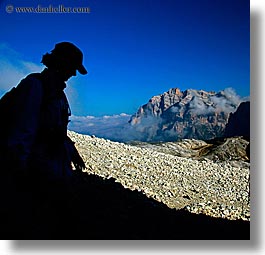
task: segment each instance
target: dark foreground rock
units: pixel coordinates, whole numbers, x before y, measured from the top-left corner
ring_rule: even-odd
[[[6,232],[0,231],[1,235],[1,239],[50,239],[85,240],[92,239],[145,239],[196,239],[200,240],[207,239],[218,239],[227,240],[250,239],[250,222],[239,220],[233,221],[201,215],[192,214],[184,210],[180,210],[170,209],[165,205],[147,197],[138,191],[132,191],[128,189],[124,189],[122,185],[114,181],[114,179],[104,179],[95,175],[88,175],[78,174],[76,178],[72,191],[67,200],[69,205],[60,206],[59,201],[52,201],[57,195],[46,197],[46,201],[51,200],[46,206],[40,206],[42,204],[39,200],[40,209],[27,226],[21,222],[16,225],[9,228],[6,225]]]
[[[230,114],[228,122],[225,130],[224,137],[242,136],[249,141],[250,139],[250,102],[248,101],[246,102],[242,102],[239,106],[236,112]]]

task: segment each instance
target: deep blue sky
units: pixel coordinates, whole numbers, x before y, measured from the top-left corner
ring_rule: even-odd
[[[190,88],[217,91],[230,87],[234,88],[239,95],[246,96],[250,95],[249,17],[249,0],[100,0],[34,1],[14,0],[12,1],[0,1],[0,46],[6,50],[0,50],[0,58],[13,62],[11,58],[15,56],[22,61],[39,64],[43,54],[53,49],[55,43],[63,41],[71,41],[81,48],[84,54],[84,63],[89,73],[88,75],[74,77],[70,80],[67,92],[72,109],[73,115],[93,115],[97,116],[124,113],[133,114],[139,106],[146,103],[152,96],[163,93],[173,87],[179,87],[182,91]],[[52,14],[6,13],[5,8],[10,3],[15,7],[27,6],[32,7],[42,6],[47,8],[51,3],[55,8],[60,4],[70,7],[88,6],[92,11],[88,14]],[[0,76],[0,85],[6,77]]]

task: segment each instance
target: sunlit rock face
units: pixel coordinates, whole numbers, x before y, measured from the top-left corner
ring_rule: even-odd
[[[208,92],[201,90],[195,90],[191,89],[183,91],[177,88],[173,88],[163,94],[152,97],[147,104],[141,106],[135,114],[131,118],[129,122],[135,129],[135,130],[144,134],[141,140],[146,141],[175,141],[179,139],[188,138],[207,140],[223,136],[230,114],[235,112],[242,100],[234,91],[233,89],[228,89],[218,92]]]

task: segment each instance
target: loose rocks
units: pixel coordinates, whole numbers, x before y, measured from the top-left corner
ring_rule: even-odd
[[[86,164],[88,174],[95,174],[105,178],[114,178],[126,188],[133,190],[137,190],[154,199],[167,205],[168,207],[178,209],[185,208],[189,211],[195,213],[203,213],[210,216],[231,219],[231,220],[242,219],[248,221],[250,220],[250,196],[249,177],[250,164],[246,162],[231,161],[215,162],[209,159],[198,160],[180,157],[156,151],[151,148],[141,148],[94,137],[79,134],[69,131],[68,134],[75,143]]]

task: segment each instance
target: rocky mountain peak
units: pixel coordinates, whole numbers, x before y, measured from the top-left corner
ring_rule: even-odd
[[[178,88],[171,88],[170,90],[160,95],[157,95],[151,98],[148,103],[140,107],[136,113],[131,118],[129,122],[135,129],[146,134],[143,140],[148,141],[155,141],[159,140],[168,141],[177,140],[182,138],[211,139],[223,135],[230,113],[235,112],[242,99],[231,89],[227,89],[219,92],[190,89],[182,91]]]

